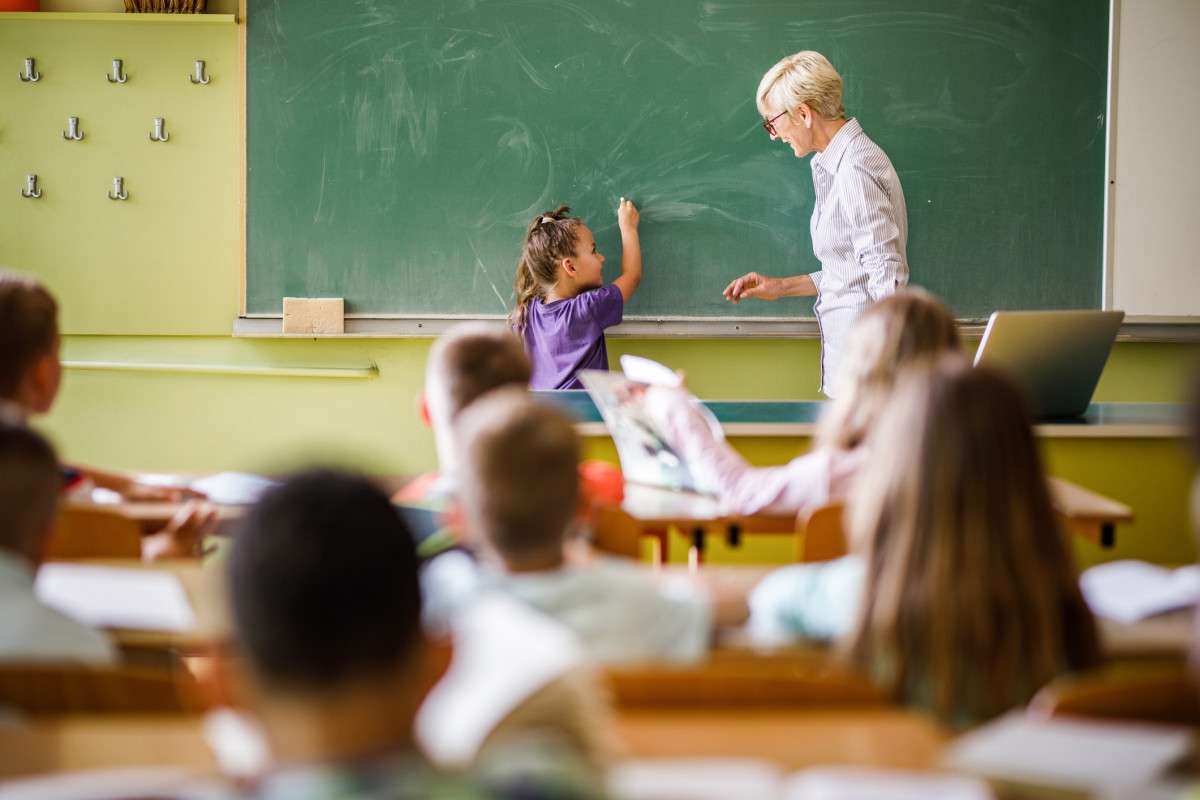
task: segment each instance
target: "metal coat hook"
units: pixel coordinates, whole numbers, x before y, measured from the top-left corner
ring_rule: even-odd
[[[113,191],[108,193],[108,197],[112,200],[126,200],[128,196],[127,192],[123,190],[123,177],[115,176],[113,179]]]
[[[205,63],[202,59],[195,62],[195,76],[188,75],[189,81],[195,84],[208,84],[210,80],[210,77],[205,75]]]
[[[37,176],[34,174],[27,174],[27,190],[22,190],[21,193],[23,197],[30,198],[38,198],[42,195],[42,191],[37,188]]]
[[[34,67],[34,58],[25,58],[25,71],[23,75],[19,74],[20,79],[24,82],[37,82],[40,78],[40,72],[35,72]]]
[[[114,59],[112,62],[112,75],[106,74],[106,79],[110,82],[124,83],[127,79],[129,77],[122,72],[122,59]]]
[[[68,131],[61,132],[64,139],[79,141],[83,138],[83,134],[79,130],[79,118],[73,116],[68,118]]]
[[[156,141],[166,142],[169,138],[169,134],[164,132],[165,122],[163,118],[155,118],[154,123],[154,132],[148,134],[149,140]]]

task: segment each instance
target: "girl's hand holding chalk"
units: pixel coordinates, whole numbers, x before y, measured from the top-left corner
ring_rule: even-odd
[[[640,216],[638,211],[635,207],[632,202],[621,197],[617,212],[619,228],[623,233],[636,231],[639,221]]]

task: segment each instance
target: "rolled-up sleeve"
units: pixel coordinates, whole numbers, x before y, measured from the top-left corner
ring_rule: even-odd
[[[868,277],[867,291],[873,301],[892,295],[898,287],[907,284],[908,272],[904,255],[905,237],[900,228],[893,200],[888,191],[863,164],[854,164],[848,176],[855,185],[844,193],[844,209],[849,222],[855,255]]]

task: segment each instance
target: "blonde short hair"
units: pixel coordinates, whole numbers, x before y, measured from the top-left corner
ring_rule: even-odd
[[[903,368],[916,364],[933,362],[946,353],[959,351],[959,339],[951,311],[929,293],[916,287],[909,287],[883,299],[864,312],[851,330],[841,372],[837,379],[837,393],[819,421],[816,439],[819,447],[854,449],[865,439],[869,428],[890,395],[897,376]]]
[[[759,85],[756,97],[757,106],[760,113],[767,117],[769,111],[794,113],[801,104],[807,104],[817,114],[828,121],[845,118],[845,111],[842,102],[842,78],[824,56],[813,51],[801,51],[779,61],[764,75]]]

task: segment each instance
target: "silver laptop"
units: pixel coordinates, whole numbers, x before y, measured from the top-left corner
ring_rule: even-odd
[[[1038,418],[1072,417],[1083,414],[1086,410],[1111,350],[1124,315],[1123,311],[997,311],[992,314],[976,354],[975,365],[984,364],[1009,372],[1026,391]]]

